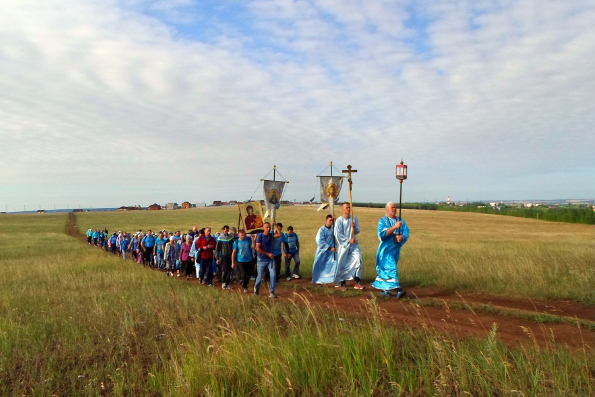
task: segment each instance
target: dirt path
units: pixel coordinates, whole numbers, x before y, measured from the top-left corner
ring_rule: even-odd
[[[402,300],[381,298],[379,292],[367,286],[365,290],[356,292],[352,289],[347,292],[340,291],[332,286],[313,286],[308,279],[289,281],[281,281],[276,288],[278,299],[273,300],[267,297],[267,286],[263,284],[260,299],[266,300],[274,304],[285,304],[290,300],[300,305],[308,303],[314,307],[348,313],[363,317],[371,315],[375,309],[371,304],[376,297],[378,314],[388,323],[397,326],[404,324],[408,326],[429,328],[433,331],[455,334],[458,338],[471,337],[486,338],[496,323],[498,338],[510,347],[533,344],[543,347],[563,346],[575,352],[584,348],[595,349],[595,330],[568,323],[574,319],[595,322],[595,309],[587,308],[569,301],[538,301],[527,299],[512,299],[475,293],[457,294],[428,288],[412,287],[408,289],[408,298]],[[564,323],[539,323],[534,319],[542,314],[561,317]],[[209,288],[198,283],[196,279],[187,280],[180,276],[180,281],[196,284],[197,288]],[[243,294],[241,286],[233,284],[229,293]],[[488,313],[472,309],[478,305],[489,305]],[[221,288],[221,283],[214,282],[214,288]],[[251,295],[253,281],[249,290]],[[159,272],[157,269],[146,269]]]
[[[438,332],[447,332],[461,338],[466,337],[486,338],[496,323],[498,338],[509,346],[534,344],[544,347],[562,345],[573,351],[580,350],[584,347],[591,349],[595,348],[595,310],[570,301],[549,301],[520,298],[511,298],[478,293],[455,293],[432,288],[412,287],[407,288],[408,298],[400,300],[381,298],[379,292],[370,287],[367,282],[365,291],[355,291],[351,289],[346,292],[341,291],[331,286],[319,286],[311,284],[309,278],[289,281],[281,281],[276,289],[279,299],[271,300],[265,292],[260,299],[270,300],[272,304],[286,304],[289,299],[300,305],[307,302],[315,307],[353,314],[357,316],[369,316],[374,309],[389,324],[396,326],[405,325],[415,327],[422,327]],[[76,229],[76,219],[69,216],[67,233],[86,242],[84,237]],[[594,323],[589,328],[581,327],[576,323],[576,319]],[[230,293],[243,293],[240,285],[234,284]],[[208,288],[201,285],[194,279],[188,282],[196,283],[198,288]],[[550,322],[537,322],[538,317],[542,316]],[[369,304],[377,297],[377,306]],[[215,283],[214,288],[220,288],[221,284]],[[129,261],[130,265],[138,265],[134,261]],[[263,285],[263,293],[267,288]],[[183,277],[180,281],[187,282]],[[574,319],[574,324],[568,323]]]
[[[402,323],[414,326],[428,326],[435,330],[441,330],[454,333],[460,337],[473,336],[486,337],[491,330],[493,323],[497,325],[497,336],[508,345],[516,345],[520,343],[536,343],[542,346],[549,346],[554,341],[571,349],[581,348],[584,344],[592,348],[595,346],[595,331],[582,328],[574,324],[541,324],[530,318],[540,314],[549,314],[592,321],[595,319],[595,310],[585,308],[575,303],[563,301],[535,301],[519,299],[515,300],[481,294],[458,294],[439,291],[427,288],[413,287],[407,290],[410,298],[401,300],[378,298],[378,307],[382,315],[387,321],[398,324]],[[370,306],[366,303],[371,299],[370,292],[379,298],[379,292],[371,290],[367,286],[367,293],[357,296],[344,297],[342,291],[328,295],[317,293],[306,286],[300,286],[308,280],[299,280],[290,283],[298,285],[289,287],[282,283],[277,290],[277,294],[282,297],[296,300],[295,293],[305,294],[309,301],[323,307],[341,311],[365,314],[370,312]],[[491,309],[505,314],[484,313],[477,310],[470,310],[473,306],[490,304]],[[425,304],[429,297],[440,299],[446,305],[434,306]],[[432,304],[436,302],[433,298]]]

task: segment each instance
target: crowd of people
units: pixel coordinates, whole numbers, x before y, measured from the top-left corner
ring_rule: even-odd
[[[202,285],[213,286],[214,277],[222,284],[222,288],[228,290],[234,282],[241,285],[247,294],[250,280],[255,280],[254,294],[259,296],[262,280],[270,282],[269,296],[276,299],[275,286],[282,276],[289,280],[300,278],[299,238],[290,225],[287,229],[287,233],[283,233],[283,223],[275,223],[273,232],[270,223],[266,222],[263,226],[263,233],[249,235],[243,229],[237,230],[226,225],[212,236],[212,230],[209,226],[199,230],[196,226],[187,233],[173,232],[162,230],[156,233],[152,231],[131,233],[119,231],[110,235],[107,229],[87,230],[87,243],[99,247],[115,255],[119,255],[125,260],[130,256],[138,263],[163,272],[172,277],[197,278]],[[285,267],[283,275],[281,269],[283,258]]]
[[[253,293],[258,296],[263,280],[269,283],[269,297],[276,298],[275,286],[283,276],[289,281],[300,278],[300,240],[291,225],[283,232],[283,224],[264,222],[261,233],[247,234],[244,229],[237,230],[226,225],[213,235],[210,226],[199,230],[196,226],[186,233],[162,230],[154,234],[152,230],[131,233],[119,231],[111,234],[105,229],[87,230],[87,242],[123,258],[132,257],[136,262],[163,272],[172,277],[196,278],[201,284],[212,287],[215,276],[225,290],[229,290],[234,282],[241,285],[246,294],[250,280],[254,281]],[[351,216],[350,203],[342,203],[342,216],[338,218],[328,214],[316,237],[317,248],[312,270],[312,284],[332,284],[347,291],[347,282],[353,280],[353,288],[359,290],[364,289],[361,279],[363,264],[362,254],[357,238],[360,231],[357,217]],[[380,241],[376,257],[377,276],[371,286],[380,290],[383,296],[403,297],[405,293],[398,281],[397,265],[401,247],[409,239],[409,230],[403,219],[396,216],[396,204],[389,202],[386,206],[386,215],[379,220],[377,234]],[[283,275],[281,267],[284,258]]]

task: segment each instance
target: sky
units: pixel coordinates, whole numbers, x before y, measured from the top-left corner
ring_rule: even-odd
[[[360,202],[398,201],[399,188],[394,168],[402,159],[410,171],[403,187],[403,201],[485,200],[595,198],[595,2],[578,0],[468,1],[295,0],[229,1],[2,0],[0,10],[0,210],[106,207],[189,201],[193,203],[262,198],[260,181],[274,166],[289,183],[283,199],[303,201],[320,195],[316,176],[332,162],[339,171],[349,164],[359,171],[353,175],[353,201]],[[341,199],[350,197],[344,188]]]

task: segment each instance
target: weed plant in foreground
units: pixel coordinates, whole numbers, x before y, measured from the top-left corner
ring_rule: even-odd
[[[303,296],[295,295],[296,303],[275,302],[220,290],[203,288],[147,270],[138,265],[108,255],[62,233],[65,216],[44,216],[42,225],[25,216],[5,217],[0,225],[0,259],[4,275],[0,284],[0,395],[214,395],[296,396],[301,395],[512,395],[577,395],[592,396],[595,392],[593,374],[595,359],[592,350],[567,351],[554,343],[544,348],[529,346],[509,349],[498,341],[497,324],[486,339],[460,339],[436,332],[430,325],[421,329],[386,324],[374,300],[370,302],[367,316],[354,316],[310,306]]]

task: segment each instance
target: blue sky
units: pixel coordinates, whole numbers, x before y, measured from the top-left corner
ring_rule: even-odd
[[[399,195],[393,167],[403,158],[410,168],[403,195],[406,201],[463,200],[593,198],[595,182],[595,4],[591,1],[211,1],[8,1],[3,2],[0,25],[0,208],[10,210],[62,207],[97,207],[172,202],[247,199],[275,163],[289,182],[286,199],[309,200],[316,186],[316,174],[332,160],[340,169],[351,163],[359,171],[354,180],[354,201],[389,201]]]

